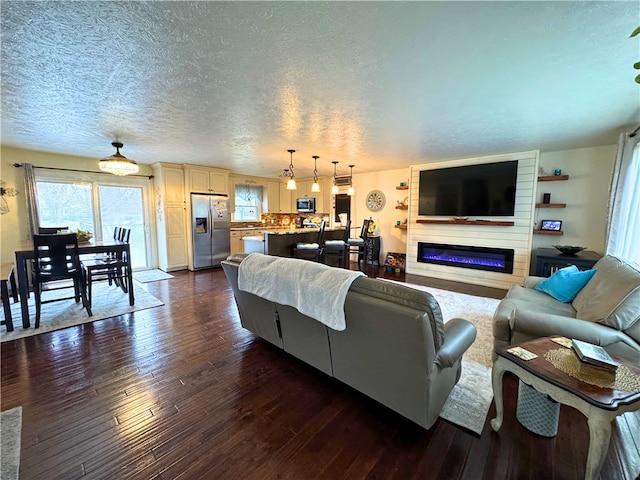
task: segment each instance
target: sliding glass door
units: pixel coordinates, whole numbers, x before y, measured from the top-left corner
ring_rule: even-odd
[[[36,178],[38,202],[38,211],[41,227],[65,227],[72,231],[81,230],[90,231],[96,240],[112,239],[115,227],[123,227],[131,230],[130,240],[132,265],[134,269],[143,269],[153,266],[150,235],[147,227],[145,201],[145,188],[150,182],[138,179],[113,179],[96,175],[86,181],[73,181],[65,178],[63,173],[51,174],[44,173]]]

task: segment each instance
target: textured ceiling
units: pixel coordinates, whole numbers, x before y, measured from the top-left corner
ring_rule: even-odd
[[[640,60],[639,40],[628,36],[640,22],[640,3],[636,2],[92,2],[29,2],[4,0],[2,4],[2,145],[97,158],[114,153],[109,143],[117,138],[124,143],[123,154],[141,163],[168,161],[225,167],[243,173],[276,177],[288,163],[287,149],[293,148],[297,176],[311,175],[314,155],[319,155],[319,174],[331,175],[333,159],[346,174],[349,162],[355,164],[354,173],[383,170],[446,159],[537,149],[545,151],[616,143],[618,132],[640,123],[640,88],[634,81],[633,63]]]

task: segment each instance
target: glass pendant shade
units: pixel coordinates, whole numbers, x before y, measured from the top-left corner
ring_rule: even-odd
[[[294,152],[295,154],[295,150],[291,149],[287,150],[290,154],[290,161],[289,168],[285,170],[285,175],[289,178],[287,182],[287,190],[296,190],[297,188],[295,177],[293,169],[292,156]]]
[[[311,187],[311,192],[320,192],[320,186],[317,181],[313,183]]]
[[[355,194],[354,186],[353,188],[352,186],[348,188],[347,195],[350,196],[356,195]]]
[[[295,179],[291,178],[287,181],[287,190],[296,190],[297,188],[297,187]]]
[[[331,189],[331,194],[333,194],[335,195],[339,193],[339,188],[338,186],[334,184]]]
[[[123,147],[123,144],[118,142],[112,142],[112,146],[116,147],[116,153],[110,156],[102,158],[99,162],[99,166],[100,170],[109,173],[119,176],[124,176],[137,173],[139,168],[136,162],[127,158],[120,154],[119,149]]]

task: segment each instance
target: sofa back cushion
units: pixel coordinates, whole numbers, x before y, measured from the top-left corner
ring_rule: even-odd
[[[573,302],[573,306],[576,310],[576,317],[581,319],[598,322],[616,329],[624,331],[631,328],[640,318],[640,273],[636,268],[613,256],[605,256],[594,265],[596,272],[594,276],[578,294]]]
[[[444,341],[444,324],[441,311],[439,305],[433,296],[427,292],[414,289],[395,283],[372,279],[365,277],[359,277],[352,283],[349,291],[366,295],[398,305],[406,307],[422,312],[428,317],[435,349],[436,351],[440,348]]]

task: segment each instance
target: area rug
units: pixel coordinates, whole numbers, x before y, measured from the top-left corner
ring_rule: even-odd
[[[141,283],[146,283],[174,278],[174,276],[163,271],[158,269],[148,270],[136,272],[133,273],[133,279]]]
[[[109,286],[107,282],[101,282],[94,285],[92,296],[92,310],[93,316],[89,317],[81,302],[77,304],[72,300],[50,303],[42,305],[41,323],[38,329],[33,328],[35,321],[35,308],[33,294],[29,299],[28,304],[32,328],[23,329],[21,321],[21,309],[19,303],[11,303],[14,332],[6,332],[3,326],[0,336],[0,342],[3,342],[95,321],[162,305],[163,303],[144,289],[141,285],[134,284],[134,294],[135,302],[133,306],[129,305],[129,296],[123,293],[119,287]],[[46,297],[61,292],[45,292],[42,299],[55,297]],[[63,291],[63,295],[70,293]]]
[[[3,480],[18,480],[19,474],[21,439],[22,409],[20,406],[0,413],[0,478]]]
[[[445,323],[454,318],[462,318],[472,323],[477,328],[477,338],[463,356],[461,378],[452,391],[441,413],[440,417],[465,428],[479,435],[481,434],[493,396],[491,380],[492,352],[493,348],[492,325],[492,318],[500,300],[463,294],[419,285],[389,280],[384,280],[404,285],[408,287],[428,292],[434,296],[440,306]]]

